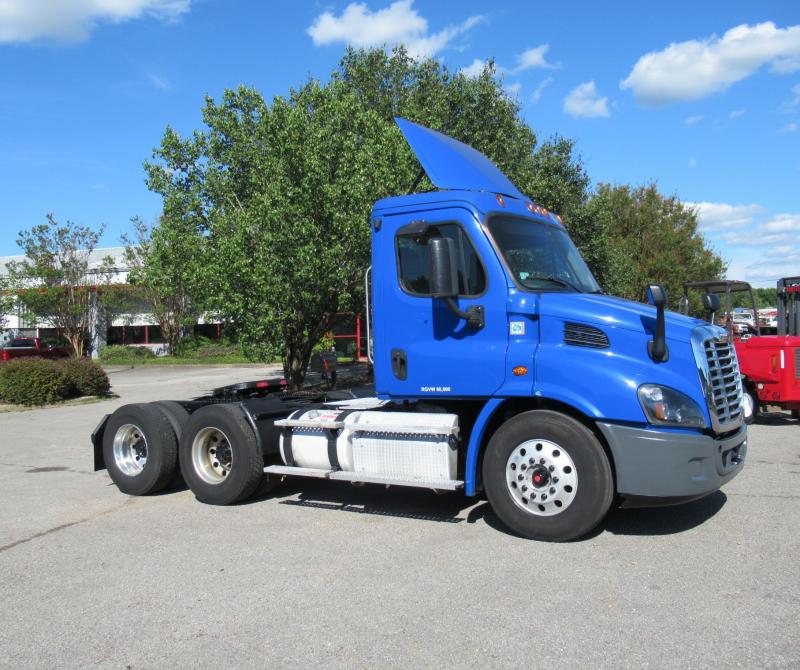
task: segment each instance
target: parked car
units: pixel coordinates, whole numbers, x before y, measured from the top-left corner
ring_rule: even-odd
[[[61,358],[68,357],[72,351],[69,348],[55,344],[42,342],[41,338],[16,338],[12,340],[0,350],[0,360],[7,361],[13,358],[26,357]]]

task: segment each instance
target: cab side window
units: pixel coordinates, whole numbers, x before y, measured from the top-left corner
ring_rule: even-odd
[[[481,295],[486,290],[486,277],[484,268],[467,234],[458,224],[448,223],[430,227],[425,236],[398,236],[396,240],[400,286],[408,293],[421,296],[430,295],[428,240],[433,237],[446,237],[453,240],[456,258],[456,264],[459,286],[459,295],[466,297]]]

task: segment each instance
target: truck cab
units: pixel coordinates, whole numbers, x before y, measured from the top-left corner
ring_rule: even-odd
[[[557,215],[530,200],[480,152],[454,139],[401,118],[395,121],[436,190],[378,200],[371,211],[372,266],[366,279],[376,394],[370,397],[326,398],[315,404],[283,406],[279,398],[238,397],[223,390],[215,398],[179,403],[189,418],[172,422],[181,427],[176,459],[187,485],[204,503],[225,504],[242,499],[257,487],[260,465],[268,478],[313,477],[337,481],[462,491],[468,496],[485,495],[500,519],[517,535],[554,542],[578,538],[595,528],[613,504],[654,505],[682,503],[712,493],[741,471],[747,447],[736,351],[725,330],[707,322],[666,311],[666,293],[660,286],[648,286],[649,305],[604,295]],[[122,407],[94,432],[96,460],[124,491],[151,492],[123,469],[153,452],[158,431],[145,428],[158,413]],[[153,487],[169,476],[164,461],[155,461]]]

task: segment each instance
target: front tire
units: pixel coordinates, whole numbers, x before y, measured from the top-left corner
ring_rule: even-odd
[[[579,422],[567,416],[548,410],[534,410],[517,415],[502,425],[488,443],[483,465],[483,480],[489,502],[497,515],[511,530],[526,538],[549,541],[569,541],[587,534],[602,520],[611,506],[614,492],[612,471],[603,447],[593,433]]]
[[[183,431],[180,444],[180,465],[184,480],[200,502],[216,505],[229,505],[250,497],[262,481],[264,462],[253,431],[239,407],[235,405],[221,404],[207,406],[193,413]]]

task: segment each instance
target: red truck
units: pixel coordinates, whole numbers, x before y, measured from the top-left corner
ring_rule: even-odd
[[[757,313],[752,287],[747,282],[722,280],[685,283],[681,307],[681,312],[688,313],[690,289],[704,291],[703,304],[708,312],[728,329],[730,339],[734,342],[743,384],[743,403],[746,423],[752,423],[761,405],[775,405],[791,412],[794,418],[800,419],[800,276],[778,280],[778,334],[765,335],[757,322],[754,335],[734,328],[732,293],[747,292],[753,315]],[[708,299],[712,296],[716,299],[713,303]]]
[[[68,357],[71,352],[69,348],[52,344],[43,343],[40,338],[34,338],[22,337],[13,339],[4,347],[0,351],[0,361],[7,361],[13,358],[26,357],[59,358]]]

